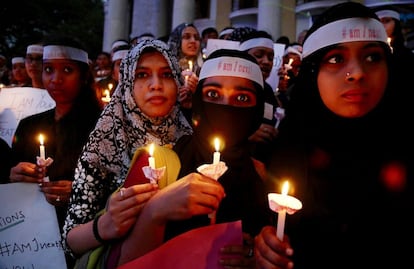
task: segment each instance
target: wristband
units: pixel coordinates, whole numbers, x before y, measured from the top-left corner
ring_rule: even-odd
[[[99,218],[103,215],[98,215],[94,218],[93,223],[93,233],[96,240],[102,244],[105,244],[107,241],[102,238],[99,234],[98,227],[98,222]]]

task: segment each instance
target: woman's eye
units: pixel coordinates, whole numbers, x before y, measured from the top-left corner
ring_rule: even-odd
[[[174,77],[172,72],[170,71],[166,72],[164,72],[163,75],[164,78],[173,78]]]
[[[73,68],[71,67],[64,67],[64,72],[67,73],[71,73],[73,70]]]
[[[369,62],[378,62],[386,58],[385,57],[382,53],[377,52],[379,53],[372,53],[366,57],[366,60]]]
[[[245,95],[238,95],[236,98],[236,99],[238,102],[242,102],[244,103],[249,102],[250,99],[249,96]]]
[[[343,57],[340,55],[333,55],[329,57],[328,57],[326,62],[329,63],[333,64],[342,63],[343,61]]]
[[[135,74],[135,78],[144,78],[148,75],[144,72],[138,72]]]
[[[218,92],[214,90],[209,90],[206,92],[206,96],[211,99],[217,99],[219,96]]]
[[[51,73],[52,72],[52,68],[50,67],[46,66],[42,69],[47,73]]]

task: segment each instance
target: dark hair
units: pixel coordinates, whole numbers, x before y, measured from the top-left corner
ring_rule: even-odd
[[[72,110],[74,113],[78,113],[82,115],[94,115],[99,114],[101,110],[99,101],[95,93],[93,73],[88,64],[80,61],[73,60],[79,67],[81,71],[81,77],[84,81],[81,88],[80,93],[75,102]],[[71,36],[63,36],[53,35],[46,38],[44,42],[44,46],[52,45],[63,46],[67,46],[79,49],[86,50],[82,43],[76,38]]]
[[[218,30],[217,32],[216,28],[212,27],[209,27],[205,29],[202,31],[202,37],[204,38],[207,34],[212,33],[216,33],[218,36]]]
[[[289,105],[290,111],[286,111],[288,116],[294,110],[295,112],[300,111],[304,114],[309,113],[309,109],[316,115],[332,115],[324,112],[329,109],[327,109],[320,97],[317,84],[317,78],[320,64],[324,55],[336,45],[332,45],[320,49],[308,56],[303,58],[297,80],[291,91],[291,97]],[[306,36],[305,40],[320,27],[332,22],[343,19],[357,17],[368,17],[378,19],[376,15],[367,7],[361,4],[354,2],[346,2],[334,6],[325,11],[318,19],[309,30]],[[383,42],[379,42],[386,53],[388,64],[391,60],[391,52],[389,46]],[[390,92],[388,89],[381,101],[381,103],[388,98],[386,97]],[[390,77],[389,75],[388,86],[391,82],[391,77],[392,70],[389,69]],[[308,111],[302,111],[307,106]],[[383,105],[378,105],[376,110]],[[322,118],[318,116],[314,117],[318,119]],[[302,123],[307,125],[309,123]]]

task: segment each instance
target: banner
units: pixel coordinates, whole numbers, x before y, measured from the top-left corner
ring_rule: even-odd
[[[67,269],[63,248],[61,244],[61,235],[59,229],[56,213],[54,206],[47,202],[43,193],[39,191],[38,185],[34,183],[11,183],[7,184],[0,184],[0,269]]]
[[[9,88],[2,88],[0,92],[0,137],[6,141],[11,147],[13,136],[20,120],[28,116],[46,111],[55,107],[55,101],[50,96],[47,90],[43,89],[28,87],[13,87]]]

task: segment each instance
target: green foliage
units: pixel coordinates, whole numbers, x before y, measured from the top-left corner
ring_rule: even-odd
[[[24,56],[27,45],[41,41],[45,36],[57,33],[75,37],[85,45],[92,59],[98,52],[102,50],[104,15],[103,4],[102,0],[3,0],[0,6],[0,54],[4,55],[9,59],[17,55]]]

